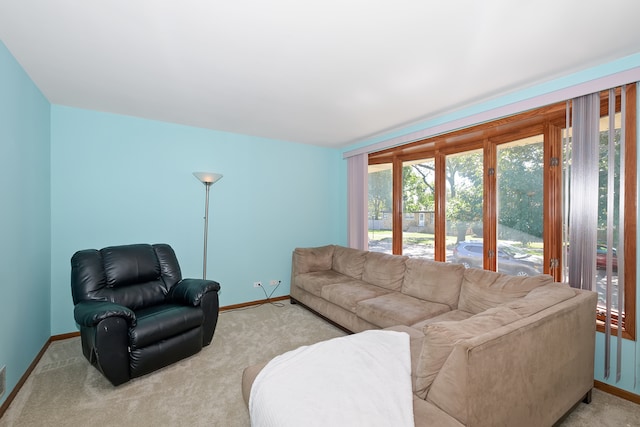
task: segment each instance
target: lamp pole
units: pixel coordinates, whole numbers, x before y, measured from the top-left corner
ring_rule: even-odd
[[[200,181],[205,185],[206,190],[205,205],[204,228],[204,238],[203,261],[203,279],[206,279],[207,249],[208,237],[208,227],[209,205],[209,194],[211,185],[221,179],[223,175],[215,173],[203,172],[194,172],[193,175]]]
[[[206,189],[205,205],[204,228],[204,239],[203,262],[203,279],[206,279],[207,250],[208,238],[208,226],[209,196],[210,188],[213,182],[204,182]]]

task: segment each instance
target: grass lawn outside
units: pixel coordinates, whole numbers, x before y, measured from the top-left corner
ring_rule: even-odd
[[[430,248],[434,247],[435,238],[434,234],[415,232],[403,232],[403,237],[404,247],[409,246],[418,245]],[[378,242],[378,244],[391,244],[392,240],[392,230],[369,230],[368,233],[370,243]],[[534,242],[524,245],[520,242],[512,241],[500,241],[517,247],[533,255],[541,255],[543,250],[543,242]],[[457,241],[457,235],[447,235],[445,244],[448,253],[453,250]],[[481,241],[483,238],[473,235],[467,235],[465,240],[471,241],[474,240]]]

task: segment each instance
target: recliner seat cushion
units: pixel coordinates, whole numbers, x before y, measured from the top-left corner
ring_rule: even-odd
[[[100,293],[108,298],[106,299],[129,308],[135,311],[136,310],[162,303],[164,302],[167,289],[164,282],[160,279],[152,281],[115,288],[106,287]]]
[[[129,329],[130,345],[131,349],[139,349],[159,341],[164,340],[194,328],[200,327],[204,320],[204,315],[201,309],[193,307],[179,305],[168,304],[142,309],[136,312],[137,326]]]

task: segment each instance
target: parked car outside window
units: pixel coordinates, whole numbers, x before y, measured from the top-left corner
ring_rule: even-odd
[[[607,245],[598,244],[596,254],[596,265],[598,270],[606,270]],[[618,268],[617,263],[617,252],[616,248],[612,248],[612,270],[616,273]]]
[[[543,273],[543,258],[539,256],[530,254],[512,245],[505,243],[498,243],[497,264],[499,273],[521,276],[531,276],[538,275]],[[467,268],[483,268],[483,241],[465,241],[457,244],[453,251],[452,262],[462,264]]]

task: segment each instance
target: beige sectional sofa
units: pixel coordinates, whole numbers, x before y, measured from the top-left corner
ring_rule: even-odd
[[[588,401],[593,386],[596,294],[553,282],[551,276],[518,277],[477,269],[466,269],[461,265],[358,250],[332,245],[322,247],[294,249],[292,262],[291,301],[299,303],[350,332],[387,328],[408,333],[410,337],[415,426],[551,426],[581,400]],[[243,394],[248,399],[252,382],[261,366],[246,368],[243,378]]]

